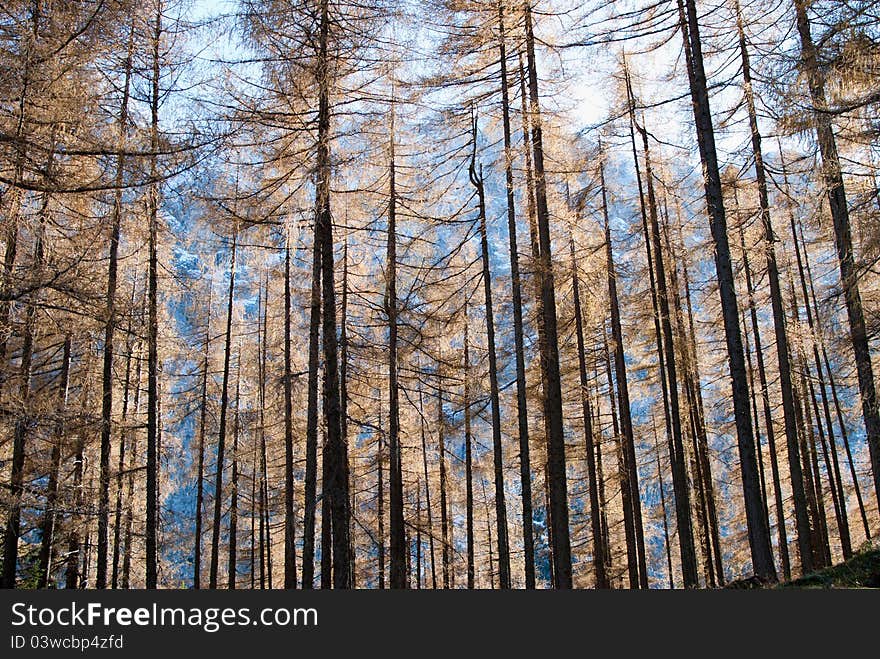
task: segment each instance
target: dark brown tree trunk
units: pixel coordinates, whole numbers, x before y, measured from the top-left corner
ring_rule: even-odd
[[[467,555],[467,589],[475,589],[474,525],[473,469],[470,384],[469,323],[467,315],[467,307],[465,303],[464,314],[464,346],[463,350],[464,370],[463,378],[464,386],[464,399],[463,404],[464,424],[466,496],[466,533]]]
[[[850,329],[850,337],[855,357],[863,415],[874,480],[875,495],[880,503],[880,421],[870,349],[858,281],[858,274],[852,242],[848,204],[832,122],[832,115],[826,111],[827,105],[823,75],[819,67],[817,50],[811,35],[811,27],[807,13],[807,3],[803,0],[794,0],[797,27],[801,42],[801,64],[806,74],[812,102],[819,149],[822,157],[824,181],[834,228],[834,235]]]
[[[324,364],[323,391],[323,404],[327,435],[327,450],[322,459],[329,460],[328,481],[323,484],[324,496],[329,496],[333,530],[333,567],[334,587],[338,589],[351,588],[350,541],[350,509],[348,451],[342,436],[335,298],[334,255],[333,228],[330,201],[330,178],[332,173],[330,158],[330,123],[331,119],[330,96],[330,74],[329,33],[331,20],[329,14],[329,0],[322,0],[320,5],[319,50],[317,65],[317,80],[319,89],[316,200],[316,221],[320,238],[321,264],[323,347]]]
[[[314,224],[313,243],[312,278],[310,300],[310,318],[307,397],[306,458],[304,484],[304,507],[302,565],[302,589],[312,589],[314,584],[314,566],[315,524],[317,501],[317,464],[319,415],[318,400],[320,356],[321,302],[321,281],[322,273],[320,236],[319,225],[317,220]]]
[[[714,134],[696,10],[694,0],[684,0],[686,18],[681,27],[689,62],[689,77],[699,149],[703,166],[706,199],[715,250],[715,262],[726,340],[739,452],[739,458],[749,540],[753,568],[759,577],[773,581],[777,578],[770,545],[769,530],[764,520],[759,478],[749,406],[749,395],[734,279],[729,247],[721,181],[715,145]]]
[[[627,82],[627,95],[630,119],[629,128],[634,170],[638,189],[639,207],[645,241],[646,263],[648,272],[651,295],[653,324],[658,364],[658,376],[660,381],[664,415],[664,424],[667,446],[671,462],[671,471],[673,467],[672,459],[676,452],[673,437],[669,388],[666,365],[666,352],[664,348],[664,338],[661,326],[659,298],[653,243],[650,238],[646,197],[642,182],[642,177],[635,138],[634,102],[630,97],[630,90]],[[630,587],[635,588],[634,579],[638,578],[641,583],[641,572],[632,559],[630,563]],[[630,456],[623,453],[627,473],[631,473]]]
[[[501,72],[502,120],[505,155],[505,180],[512,295],[514,330],[514,348],[516,364],[516,385],[522,515],[522,528],[525,589],[535,589],[535,571],[530,454],[523,326],[523,308],[518,249],[513,173],[513,155],[507,63],[507,49],[504,19],[504,2],[498,1],[499,49]]]
[[[260,479],[258,489],[259,539],[259,551],[260,589],[272,588],[271,545],[271,530],[268,505],[268,488],[266,426],[265,414],[266,404],[266,395],[268,336],[269,274],[267,269],[263,287],[265,291],[264,297],[259,361],[260,365],[260,379],[259,386],[260,406],[259,421],[260,425],[259,460]],[[285,527],[288,519],[294,520],[293,510],[287,511],[287,490],[285,490]],[[292,555],[294,571],[291,588],[296,587],[295,564],[295,550]],[[285,443],[285,468],[287,468],[287,447]],[[291,509],[293,502],[292,482],[291,485]]]
[[[284,523],[284,589],[295,589],[297,584],[295,534],[296,524],[294,503],[295,495],[294,472],[293,407],[293,378],[291,344],[292,339],[291,316],[291,266],[289,227],[285,235],[284,316],[284,369],[283,378],[284,412],[285,482],[284,499],[285,510]],[[316,298],[321,293],[316,288],[319,277],[319,252],[316,246],[313,250],[313,257],[309,343],[308,405],[306,453],[306,504],[308,504],[308,487],[311,476],[312,494],[314,498],[314,458],[315,444],[311,444],[317,423],[316,413],[317,399],[317,351],[319,318],[320,312]],[[306,561],[308,525],[308,506],[304,523],[303,564],[303,588],[311,587],[312,579],[306,579],[306,571],[313,560]],[[314,508],[312,508],[311,528],[314,533]],[[263,437],[263,451],[265,464],[265,437]],[[271,557],[271,543],[269,543],[269,554]]]
[[[482,276],[484,288],[485,314],[490,389],[494,466],[495,501],[499,572],[499,588],[504,589],[511,588],[506,503],[503,472],[503,451],[501,433],[501,417],[498,380],[494,317],[492,298],[492,282],[489,256],[484,183],[481,166],[477,169],[476,156],[478,129],[476,115],[472,115],[472,148],[469,172],[471,183],[476,191],[478,199],[478,220],[481,250]]]
[[[377,452],[376,456],[377,470],[377,517],[378,539],[377,555],[378,563],[378,585],[379,589],[385,589],[385,527],[383,461],[384,460],[382,434],[381,412],[380,411],[379,424],[380,431],[377,435]]]
[[[434,539],[433,516],[431,504],[431,492],[428,468],[426,436],[423,395],[420,384],[418,392],[419,394],[419,409],[421,441],[423,464],[423,471],[425,482],[426,507],[428,526],[428,533],[431,567],[432,589],[437,589],[437,582],[435,552]]]
[[[132,53],[134,45],[134,23],[129,33],[120,111],[117,127],[117,148],[114,199],[110,223],[111,227],[110,234],[106,296],[107,305],[104,332],[102,388],[102,415],[101,420],[99,493],[96,579],[95,588],[106,589],[107,581],[107,557],[109,538],[109,512],[110,464],[113,404],[113,374],[114,340],[116,325],[116,294],[118,275],[118,252],[121,232],[123,180],[125,171],[125,157],[129,94],[132,71]]]
[[[55,426],[50,462],[50,471],[47,485],[46,506],[40,528],[41,542],[38,567],[37,588],[42,589],[47,587],[51,580],[53,544],[58,514],[57,502],[59,475],[63,451],[66,407],[67,403],[71,355],[71,335],[67,334],[64,342],[58,389],[58,419]]]
[[[636,123],[634,108],[635,101],[627,73],[627,82],[631,111],[631,120],[642,136],[649,217],[650,234],[645,236],[652,244],[660,322],[665,361],[670,416],[672,431],[672,445],[674,452],[671,457],[676,515],[682,571],[685,588],[698,587],[696,554],[692,527],[687,467],[682,437],[681,414],[679,403],[676,359],[670,314],[669,299],[656,203],[646,129]]]
[[[150,102],[151,116],[150,144],[153,155],[150,159],[150,188],[148,194],[149,237],[148,313],[149,317],[148,336],[148,381],[146,499],[146,552],[145,583],[147,589],[157,589],[158,577],[158,550],[157,539],[159,518],[158,509],[159,381],[158,338],[158,212],[159,208],[158,165],[159,135],[160,77],[160,44],[163,31],[162,24],[162,2],[159,2],[155,16],[151,46],[152,50],[151,57],[152,69]]]
[[[548,427],[547,448],[553,546],[554,586],[560,589],[572,589],[572,566],[570,540],[565,450],[556,307],[550,226],[538,85],[538,79],[530,0],[524,2],[529,98],[529,113],[534,170],[535,205],[539,242],[540,264],[537,272],[541,293],[544,340],[540,348],[545,355],[544,392],[544,411]]]
[[[387,236],[385,308],[388,326],[389,446],[390,559],[390,586],[394,589],[406,588],[406,545],[404,536],[403,491],[400,438],[398,371],[399,367],[398,346],[397,252],[397,232],[396,217],[397,199],[396,182],[394,106],[392,101],[389,154],[389,198]]]
[[[202,548],[204,493],[204,469],[207,405],[207,387],[209,372],[210,343],[211,299],[211,290],[209,296],[205,326],[204,344],[203,367],[200,400],[200,413],[198,435],[198,447],[196,489],[194,545],[193,560],[193,588],[197,590],[201,588]]]
[[[598,481],[595,459],[594,434],[592,423],[592,413],[588,387],[583,323],[574,238],[570,237],[571,268],[580,383],[581,387],[581,398],[588,477],[593,554],[592,560],[595,579],[595,588],[600,589],[610,588],[606,572],[605,541],[602,528]]]
[[[131,568],[134,508],[135,468],[138,461],[138,451],[137,430],[133,429],[130,435],[130,453],[126,493],[126,500],[128,504],[126,511],[124,535],[124,550],[122,562],[122,571],[120,585],[122,589],[129,589]],[[140,411],[142,368],[143,357],[141,353],[141,347],[139,343],[136,360],[133,408],[135,417],[139,417]],[[143,317],[143,301],[141,307],[141,320]]]
[[[798,535],[798,545],[801,554],[807,553],[809,530],[802,477],[797,456],[797,433],[794,416],[791,369],[785,314],[774,244],[775,238],[769,208],[769,197],[759,129],[752,85],[749,56],[741,14],[737,3],[737,15],[739,42],[745,94],[748,111],[752,146],[761,212],[764,245],[774,322],[777,358],[782,392],[784,424],[787,446],[790,453],[789,462]],[[759,376],[761,380],[762,392],[776,499],[779,547],[784,577],[790,580],[790,566],[780,485],[779,479],[766,376],[761,377],[763,360],[760,349],[756,348],[759,356]]]
[[[663,524],[664,538],[664,546],[667,563],[668,580],[670,589],[675,589],[674,575],[671,550],[668,518],[666,510],[666,501],[664,484],[661,466],[660,453],[660,447],[656,429],[656,423],[652,412],[652,428],[654,441],[660,498]]]
[[[825,386],[825,374],[818,346],[818,314],[815,323],[801,250],[804,235],[799,235],[792,215],[790,220],[802,297],[810,335],[810,341],[824,416],[825,429],[823,430],[811,378],[810,382],[811,396],[829,481],[835,512],[835,516],[844,560],[848,560],[852,555],[852,549],[848,516],[837,455],[836,442],[828,397]],[[825,441],[825,430],[831,449],[831,458]],[[804,244],[804,256],[806,256],[806,245]]]
[[[440,485],[440,497],[441,533],[442,581],[443,589],[450,589],[450,546],[448,534],[449,524],[449,518],[447,500],[447,485],[445,435],[445,417],[443,409],[444,394],[443,387],[443,379],[441,371],[441,361],[438,356],[437,371],[437,394],[438,416],[437,424],[438,438],[438,454]]]
[[[229,524],[227,573],[227,587],[231,590],[235,590],[237,585],[238,537],[238,517],[239,457],[240,413],[241,349],[239,344],[236,375],[235,404],[233,423],[233,444],[231,453],[232,463],[231,468]]]
[[[622,479],[621,485],[624,511],[627,554],[631,587],[647,588],[647,575],[638,471],[635,462],[635,444],[630,402],[630,398],[617,285],[617,275],[615,266],[607,200],[607,194],[604,171],[604,162],[600,162],[600,175],[609,297],[610,302],[612,338],[614,342],[614,363],[620,426],[622,433],[620,441],[624,467],[621,473]],[[613,392],[609,381],[609,390],[613,396]]]
[[[835,416],[847,457],[848,466],[856,497],[865,536],[868,541],[871,535],[860,485],[855,470],[846,426],[837,392],[836,384],[828,356],[823,336],[822,319],[816,298],[808,251],[804,249],[803,256],[806,273],[806,280],[809,286],[811,302],[818,330],[818,339],[821,349],[823,361],[835,409]],[[840,476],[839,467],[835,465],[835,473],[845,507],[846,497]],[[832,458],[837,461],[836,450],[832,443]],[[803,244],[803,237],[801,233],[801,241]]]
[[[667,211],[663,228],[665,245],[673,266],[671,273],[671,286],[676,319],[676,331],[683,344],[680,348],[681,358],[685,368],[685,388],[689,411],[690,425],[694,440],[694,452],[699,478],[701,501],[703,507],[712,565],[712,571],[709,578],[710,584],[723,585],[725,581],[714,482],[711,466],[697,354],[696,337],[694,329],[686,261],[678,255],[670,237],[669,216]],[[686,328],[682,309],[681,290],[678,273],[678,263],[682,264],[687,299],[689,324]]]
[[[236,261],[238,234],[238,227],[234,226],[233,232],[227,301],[225,331],[224,359],[222,379],[218,436],[215,469],[213,527],[212,532],[212,549],[209,580],[209,589],[217,589],[218,580],[221,528],[222,522],[224,493],[223,492],[223,476],[225,468],[225,450],[229,401],[230,362],[232,347],[232,322],[235,293]]]

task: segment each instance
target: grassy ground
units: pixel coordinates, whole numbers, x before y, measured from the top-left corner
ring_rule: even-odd
[[[790,582],[778,585],[782,588],[880,588],[880,548],[871,548],[855,554],[849,561],[826,568]]]

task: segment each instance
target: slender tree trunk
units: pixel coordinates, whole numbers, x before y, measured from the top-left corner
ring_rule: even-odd
[[[116,294],[118,275],[118,254],[121,230],[123,181],[125,170],[125,155],[129,94],[132,71],[132,55],[134,43],[134,22],[129,33],[120,113],[117,126],[117,147],[114,202],[112,207],[106,297],[107,310],[104,330],[100,456],[100,488],[98,512],[98,538],[96,576],[95,588],[104,589],[107,584],[107,553],[108,549],[110,469],[113,403],[113,374],[114,340],[116,325]]]
[[[662,332],[672,429],[672,444],[675,453],[671,456],[678,534],[685,589],[698,587],[696,554],[694,546],[693,529],[690,514],[690,502],[687,469],[682,438],[681,417],[679,402],[676,357],[672,329],[667,284],[653,181],[646,129],[635,124],[634,110],[631,119],[642,136],[650,226],[650,236],[646,236],[646,240],[651,240],[654,260],[661,328]],[[627,81],[631,107],[634,108],[634,100],[627,73]]]
[[[227,587],[231,590],[236,589],[237,583],[238,543],[238,528],[239,470],[240,403],[241,361],[241,348],[239,343],[236,374],[235,407],[233,421],[233,444],[231,454],[232,462],[231,469],[229,523],[227,576]]]
[[[825,386],[825,374],[819,353],[818,316],[815,323],[801,250],[804,235],[799,235],[792,215],[790,220],[802,297],[810,335],[810,340],[824,417],[820,417],[813,390],[812,380],[810,380],[811,396],[828,474],[830,488],[835,509],[835,516],[844,560],[848,560],[852,555],[852,549],[848,516],[837,455],[836,442],[828,397]],[[831,457],[830,461],[823,431],[820,418],[824,419],[828,439],[831,449]],[[806,245],[804,244],[804,256],[806,256]]]
[[[388,324],[389,341],[388,346],[389,426],[389,487],[390,521],[390,584],[393,589],[406,588],[406,547],[404,535],[405,531],[403,509],[403,482],[400,445],[398,372],[399,368],[398,345],[398,306],[396,281],[397,277],[397,239],[396,208],[397,204],[394,118],[395,108],[392,101],[389,154],[389,197],[387,238],[385,308]]]
[[[341,417],[336,316],[333,230],[330,199],[331,164],[330,159],[330,133],[331,111],[330,105],[329,0],[320,0],[319,47],[317,78],[319,90],[316,199],[316,220],[319,230],[321,254],[323,318],[323,354],[324,358],[323,403],[327,435],[327,449],[322,459],[329,460],[328,481],[324,483],[324,495],[330,497],[333,537],[333,572],[335,588],[346,589],[351,587],[350,542],[350,512],[348,450],[341,433]]]
[[[806,0],[794,0],[797,27],[801,42],[801,64],[806,73],[813,109],[819,148],[822,157],[824,182],[833,223],[835,242],[850,329],[850,337],[855,357],[865,430],[873,472],[875,495],[880,503],[880,421],[870,349],[858,281],[858,269],[855,262],[846,192],[830,113],[826,112],[827,104],[823,75],[819,67],[817,50],[812,38]]]
[[[437,393],[438,415],[437,425],[438,435],[438,454],[440,485],[440,497],[441,533],[442,581],[443,589],[450,589],[450,546],[448,534],[449,518],[447,500],[447,485],[445,435],[445,417],[443,409],[444,394],[440,360],[438,357],[437,372]]]
[[[302,589],[313,589],[314,573],[315,522],[317,502],[317,459],[319,414],[318,403],[321,313],[321,279],[322,275],[321,254],[321,236],[318,222],[315,220],[313,240],[312,281],[310,300],[310,321],[309,338],[307,402],[306,455],[304,486],[304,507],[302,565]],[[290,474],[292,491],[292,468]],[[289,307],[286,313],[289,318]]]
[[[51,581],[53,544],[58,513],[57,502],[59,475],[62,458],[64,440],[66,407],[67,403],[71,355],[71,335],[67,334],[64,342],[58,389],[58,413],[59,417],[56,422],[52,447],[49,478],[47,486],[46,506],[40,528],[41,544],[39,555],[37,589],[46,588]]]
[[[296,523],[294,501],[295,494],[294,473],[293,406],[293,381],[291,343],[291,268],[290,237],[288,228],[285,235],[284,323],[284,369],[283,378],[284,412],[285,482],[284,499],[285,508],[284,525],[284,589],[295,589],[297,581],[295,535]],[[309,352],[306,483],[306,518],[304,523],[303,566],[303,588],[311,587],[312,577],[306,578],[306,570],[311,568],[311,557],[306,561],[308,530],[308,489],[311,476],[312,494],[314,498],[314,450],[313,437],[317,423],[317,349],[318,327],[320,311],[316,297],[320,295],[316,282],[319,278],[319,251],[315,245],[313,258]],[[312,506],[311,530],[313,548],[314,510]],[[263,450],[265,464],[265,437],[262,438]],[[269,543],[269,555],[271,555],[271,543]]]
[[[760,578],[773,581],[777,578],[771,550],[769,532],[763,516],[759,478],[749,406],[749,396],[733,271],[731,262],[721,181],[716,152],[713,127],[696,10],[694,0],[684,0],[686,19],[682,25],[682,33],[689,56],[689,74],[693,109],[704,176],[705,192],[715,250],[715,263],[726,339],[739,453],[739,458],[748,533],[753,569]]]
[[[504,16],[504,2],[498,1],[499,51],[501,70],[502,119],[505,155],[505,180],[513,312],[514,328],[514,348],[516,364],[516,384],[522,514],[522,528],[525,589],[535,589],[535,567],[531,491],[531,474],[523,324],[523,309],[517,238],[516,214],[514,193],[512,136],[510,116],[509,86],[507,66],[507,49]]]
[[[570,542],[566,466],[555,291],[546,174],[544,164],[544,152],[538,88],[538,78],[532,21],[531,0],[525,0],[525,41],[528,67],[529,113],[534,169],[535,204],[540,253],[540,266],[538,270],[542,303],[542,323],[545,335],[541,350],[545,353],[544,412],[548,420],[547,448],[553,546],[554,584],[559,589],[572,589],[572,563]]]
[[[623,477],[621,486],[624,510],[628,563],[630,570],[630,586],[647,588],[647,580],[640,494],[638,483],[638,472],[635,462],[635,446],[625,354],[617,285],[617,280],[608,210],[607,193],[604,172],[604,161],[600,161],[600,178],[605,239],[606,260],[611,317],[612,338],[614,343],[614,364],[621,435],[621,445],[624,467],[621,473]],[[609,380],[609,391],[613,394]]]
[[[159,118],[160,88],[160,44],[163,31],[162,24],[162,4],[160,0],[154,19],[151,56],[152,68],[150,105],[151,113],[150,146],[153,154],[150,159],[150,188],[148,194],[149,244],[148,307],[149,318],[148,335],[148,378],[146,502],[146,549],[145,583],[147,589],[157,589],[158,573],[158,554],[157,537],[159,517],[158,505],[159,382],[158,338],[158,223],[159,191],[158,180]]]
[[[664,540],[664,546],[667,563],[668,579],[670,590],[675,588],[673,567],[668,520],[666,509],[666,499],[662,472],[661,468],[660,451],[659,441],[657,436],[656,425],[653,413],[652,414],[652,428],[654,440],[660,498],[663,522]]]
[[[627,87],[627,94],[630,119],[629,128],[634,170],[638,189],[639,207],[645,241],[646,262],[648,271],[652,305],[652,315],[658,362],[658,376],[660,381],[664,415],[665,433],[670,459],[675,455],[675,445],[673,439],[669,389],[666,365],[666,353],[663,348],[664,336],[661,327],[659,297],[655,264],[654,248],[650,237],[646,204],[646,196],[644,191],[635,138],[634,102],[630,97],[629,85]],[[635,587],[635,579],[642,580],[641,571],[634,558],[629,560],[630,584],[631,588]],[[627,474],[631,474],[633,457],[624,451],[623,456]],[[635,529],[632,533],[635,542]],[[635,520],[628,523],[634,525]]]
[[[434,539],[433,516],[431,504],[431,492],[428,468],[426,437],[423,396],[421,384],[418,391],[419,395],[419,410],[421,441],[423,464],[423,471],[425,482],[426,507],[427,515],[429,544],[431,567],[432,589],[437,589],[437,582],[435,552]]]
[[[260,370],[259,394],[260,402],[259,422],[260,426],[259,459],[260,477],[258,499],[259,529],[259,551],[260,589],[265,589],[268,581],[268,588],[272,589],[271,550],[271,540],[268,513],[268,489],[266,427],[265,411],[266,407],[266,395],[268,335],[269,273],[267,266],[263,288],[265,290],[263,306],[262,327],[259,356]],[[287,468],[287,448],[285,444],[285,468]],[[294,573],[291,587],[295,587],[296,579]],[[289,519],[294,520],[293,510],[290,510]],[[287,511],[287,503],[285,490],[285,515]],[[291,484],[291,508],[293,493]],[[285,526],[288,518],[286,514]]]
[[[126,511],[124,537],[124,549],[121,580],[121,589],[129,589],[131,567],[134,507],[135,470],[138,460],[138,451],[137,430],[131,433],[130,455],[126,491],[126,500],[128,504]],[[139,344],[137,350],[133,407],[136,419],[140,414],[142,369],[143,357],[141,351],[143,347]],[[143,301],[141,307],[141,319],[143,316]]]
[[[469,173],[471,182],[477,193],[479,205],[478,218],[482,260],[482,275],[484,291],[491,406],[494,462],[495,500],[499,570],[499,585],[501,589],[507,589],[511,587],[510,572],[509,545],[507,527],[506,499],[504,490],[503,461],[503,450],[501,432],[501,416],[499,395],[498,374],[493,305],[492,298],[492,282],[489,255],[484,184],[481,166],[478,171],[476,163],[477,136],[478,132],[477,119],[474,114],[472,126],[472,148]]]
[[[681,358],[685,368],[685,387],[694,441],[694,452],[699,473],[702,504],[705,509],[705,518],[713,570],[709,580],[712,584],[723,585],[725,581],[714,482],[710,460],[696,344],[696,335],[694,330],[686,260],[679,256],[670,238],[669,215],[667,210],[663,229],[665,246],[673,266],[671,273],[672,296],[676,319],[676,331],[684,345],[680,345]],[[687,297],[689,324],[686,328],[682,307],[681,292],[677,263],[681,263]],[[763,485],[763,469],[758,445],[758,458]]]
[[[198,449],[196,487],[195,520],[193,563],[193,588],[197,590],[201,588],[203,516],[204,498],[204,474],[207,402],[207,389],[210,361],[210,332],[212,288],[209,295],[205,328],[202,378],[200,400],[200,413],[198,435]]]
[[[870,539],[871,535],[860,485],[855,470],[846,426],[837,392],[833,371],[830,364],[823,336],[823,326],[815,291],[808,252],[805,247],[803,254],[807,282],[809,286],[810,298],[816,322],[818,341],[820,345],[825,370],[835,409],[835,416],[845,450],[850,474],[852,480],[866,540]],[[838,487],[846,507],[846,497],[840,476],[839,466],[835,465],[835,477],[838,481]],[[832,458],[837,462],[837,451],[832,440]],[[803,236],[801,232],[801,242],[803,243]]]
[[[232,348],[232,322],[235,293],[236,259],[238,236],[238,226],[233,229],[229,280],[227,298],[224,357],[221,391],[220,410],[215,473],[213,523],[212,534],[212,551],[210,567],[209,589],[217,589],[218,579],[221,527],[222,523],[224,494],[223,489],[223,476],[225,468],[225,452],[229,398],[230,363]]]
[[[467,306],[465,302],[464,315],[464,346],[463,350],[464,370],[463,378],[464,386],[464,399],[463,404],[464,424],[466,495],[466,533],[467,555],[467,589],[475,589],[474,525],[473,471],[472,436],[471,418],[469,332],[469,322],[467,314]]]
[[[570,246],[572,281],[580,382],[581,388],[581,397],[589,489],[593,554],[593,567],[595,578],[595,588],[606,589],[610,586],[606,573],[605,542],[602,530],[601,515],[595,459],[594,437],[591,404],[589,399],[583,323],[574,239],[570,237]]]
[[[132,287],[129,309],[129,319],[127,328],[126,351],[126,363],[123,390],[123,401],[121,419],[120,445],[116,478],[116,495],[114,516],[112,570],[111,579],[111,589],[117,589],[119,581],[123,488],[123,475],[130,431],[129,424],[129,409],[133,348],[132,339],[133,321],[132,316],[135,304],[136,286]]]
[[[377,516],[378,538],[377,556],[378,560],[378,585],[379,589],[385,589],[385,521],[384,498],[383,457],[381,422],[381,412],[379,421],[380,431],[377,435],[377,453],[376,457],[377,467]]]
[[[737,20],[745,96],[748,110],[752,146],[759,197],[766,263],[773,315],[777,357],[782,393],[785,436],[789,452],[789,462],[798,535],[798,544],[801,555],[808,553],[809,528],[802,477],[797,454],[797,433],[794,416],[791,369],[785,314],[774,244],[776,240],[773,229],[769,207],[769,197],[762,148],[752,85],[749,55],[739,6],[737,1]],[[770,418],[769,397],[765,375],[761,382],[764,406],[776,498],[780,552],[783,572],[786,579],[790,579],[790,568],[778,470],[774,465],[776,461],[775,441]],[[759,378],[761,373],[761,359],[759,359]],[[811,566],[811,556],[806,559]]]

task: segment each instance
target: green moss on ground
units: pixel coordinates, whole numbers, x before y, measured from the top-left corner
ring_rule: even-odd
[[[852,558],[843,563],[832,566],[780,585],[777,587],[784,588],[880,588],[880,548],[871,548],[855,554]]]

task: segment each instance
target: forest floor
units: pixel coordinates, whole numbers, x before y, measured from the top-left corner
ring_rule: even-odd
[[[779,585],[780,588],[880,588],[880,548],[873,547],[859,552],[847,561],[815,572],[798,579]]]

